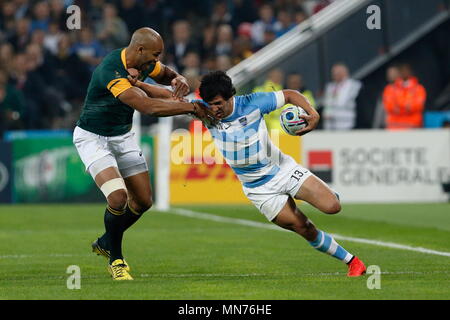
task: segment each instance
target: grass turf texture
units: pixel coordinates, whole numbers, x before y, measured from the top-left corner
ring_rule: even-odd
[[[292,233],[192,218],[153,211],[148,213],[124,235],[124,254],[132,269],[131,273],[136,280],[129,282],[113,282],[106,270],[107,260],[90,252],[90,243],[103,232],[103,205],[68,205],[26,205],[0,206],[0,299],[251,299],[450,299],[450,257],[433,255],[340,240],[339,243],[352,253],[357,255],[368,265],[378,265],[381,269],[381,290],[368,290],[366,283],[368,277],[346,278],[347,267],[336,259],[312,249],[306,241]],[[390,204],[386,205],[344,205],[342,213],[334,216],[324,215],[308,205],[299,206],[321,230],[346,236],[365,238],[450,252],[450,204]],[[253,206],[202,206],[196,207],[190,206],[186,209],[235,218],[266,222]],[[69,290],[66,286],[67,275],[66,270],[69,265],[78,265],[81,269],[81,290]]]

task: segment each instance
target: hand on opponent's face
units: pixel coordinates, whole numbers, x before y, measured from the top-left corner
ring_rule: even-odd
[[[204,102],[200,100],[195,100],[191,102],[195,105],[194,106],[195,110],[194,110],[193,114],[206,125],[213,126],[217,123],[218,119],[214,114],[211,108]]]

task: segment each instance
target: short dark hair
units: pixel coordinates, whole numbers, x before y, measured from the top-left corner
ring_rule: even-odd
[[[226,100],[230,99],[232,96],[236,94],[236,90],[233,86],[231,78],[223,71],[214,71],[204,76],[201,81],[200,89],[200,95],[203,100],[207,102],[213,100],[216,96],[220,96]]]

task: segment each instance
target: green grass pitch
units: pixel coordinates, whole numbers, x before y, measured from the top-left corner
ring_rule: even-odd
[[[292,233],[220,221],[215,221],[159,212],[152,209],[124,235],[124,254],[132,269],[131,273],[136,280],[127,282],[113,282],[106,270],[107,260],[90,252],[90,243],[103,232],[103,205],[73,205],[62,204],[58,205],[0,205],[0,299],[203,299],[437,299],[450,299],[450,257],[342,240],[337,241],[350,252],[357,255],[368,265],[378,265],[381,270],[381,289],[367,289],[368,275],[358,278],[346,278],[346,266],[336,259],[312,249],[306,241]],[[430,249],[450,253],[450,204],[374,204],[370,205],[344,205],[341,213],[333,216],[322,214],[308,205],[299,206],[321,230],[336,234]],[[213,215],[268,223],[254,207],[250,206],[189,206],[184,208]],[[81,290],[67,290],[67,267],[71,265],[78,265],[81,271]]]

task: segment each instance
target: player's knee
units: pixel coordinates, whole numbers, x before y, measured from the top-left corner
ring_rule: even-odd
[[[108,195],[107,200],[108,203],[110,207],[116,209],[121,209],[126,207],[128,197],[125,189],[119,189],[115,191]]]
[[[323,211],[328,214],[336,214],[340,212],[341,210],[341,205],[339,201],[337,200],[333,201],[331,201],[324,207]]]
[[[141,213],[145,213],[147,211],[151,208],[153,204],[153,200],[151,194],[150,196],[143,199],[139,199],[138,201],[135,201],[136,206],[135,210]]]

